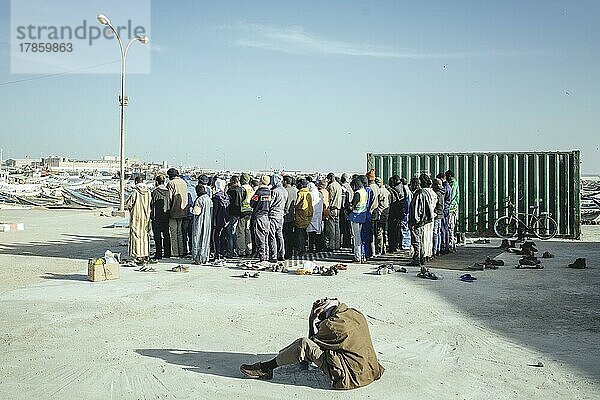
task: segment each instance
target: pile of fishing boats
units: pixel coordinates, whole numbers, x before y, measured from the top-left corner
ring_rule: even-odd
[[[595,225],[600,224],[600,179],[582,179],[581,204],[581,220],[582,224],[590,224]]]
[[[118,207],[119,201],[118,180],[108,178],[88,176],[76,177],[54,175],[30,181],[26,183],[9,183],[0,180],[0,207],[31,207],[88,209],[112,207]]]

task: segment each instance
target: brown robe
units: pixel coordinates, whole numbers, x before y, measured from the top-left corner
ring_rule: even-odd
[[[333,311],[331,316],[320,324],[317,334],[311,339],[325,352],[323,369],[329,376],[333,382],[333,387],[337,389],[352,389],[368,385],[382,376],[384,369],[379,363],[371,339],[367,321],[359,311],[352,308],[348,308],[346,304],[342,303]]]

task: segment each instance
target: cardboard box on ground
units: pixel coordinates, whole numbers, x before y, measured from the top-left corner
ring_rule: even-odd
[[[118,261],[119,256],[107,251],[104,258],[91,258],[88,262],[88,280],[93,282],[120,279],[120,265]]]

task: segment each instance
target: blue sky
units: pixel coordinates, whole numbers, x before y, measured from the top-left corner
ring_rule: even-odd
[[[269,168],[361,171],[365,166],[365,152],[415,152],[541,150],[582,150],[583,173],[600,173],[599,117],[600,103],[600,1],[432,1],[414,2],[392,1],[255,1],[154,1],[152,5],[152,73],[128,76],[127,155],[155,161],[222,168]],[[118,110],[115,104],[119,83],[118,74],[71,74],[63,76],[0,86],[0,144],[9,158],[58,154],[79,158],[94,158],[118,152]],[[31,76],[9,74],[9,3],[5,0],[0,7],[0,83]],[[105,56],[107,63],[117,58],[116,52]],[[110,16],[116,22],[128,16]]]

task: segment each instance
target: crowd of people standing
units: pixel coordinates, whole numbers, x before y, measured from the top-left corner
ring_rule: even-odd
[[[135,181],[135,187],[127,202],[130,213],[130,256],[142,262],[150,258],[148,232],[152,229],[155,245],[154,260],[172,257],[189,257],[197,264],[206,264],[211,259],[254,257],[262,261],[280,261],[311,252],[336,251],[346,247],[353,250],[354,262],[364,263],[379,255],[402,252],[412,256],[411,265],[422,265],[434,257],[455,251],[459,197],[458,184],[451,170],[433,177],[425,173],[408,181],[395,174],[386,184],[376,176],[374,169],[363,175],[340,175],[294,177],[287,175],[263,175],[258,180],[245,173],[231,176],[228,182],[218,176],[199,175],[195,187],[190,178],[171,167],[165,175],[156,175],[153,189],[148,188],[138,177]]]

